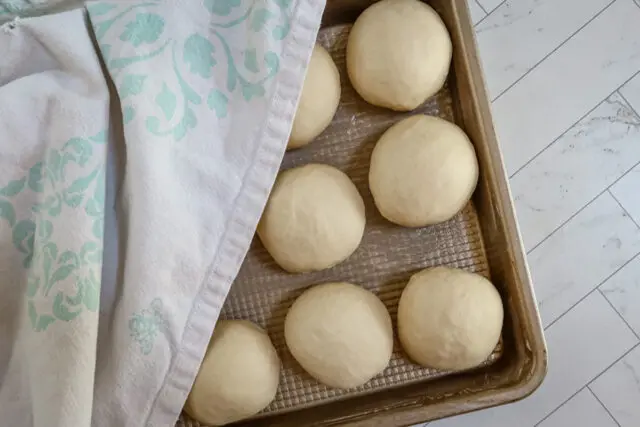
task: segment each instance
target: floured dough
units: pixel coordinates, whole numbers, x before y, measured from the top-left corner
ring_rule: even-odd
[[[460,370],[475,367],[487,359],[498,343],[503,323],[503,308],[500,296],[493,284],[482,276],[461,270],[441,267],[421,271],[412,276],[401,296],[398,308],[398,332],[402,346],[412,360],[424,366],[450,370]]]
[[[316,43],[308,67],[288,144],[287,149],[297,148],[307,144],[317,137],[330,123],[338,107],[341,91],[339,72],[330,55],[322,46]]]
[[[410,227],[420,227],[445,221],[451,218],[464,207],[471,197],[478,181],[478,165],[474,148],[466,134],[457,126],[439,118],[422,115],[416,115],[398,122],[384,133],[377,143],[372,154],[369,175],[369,184],[376,206],[384,217],[397,224]]]
[[[358,93],[369,103],[399,111],[413,110],[441,89],[447,77],[452,57],[452,43],[446,27],[436,12],[429,5],[417,0],[382,0],[367,8],[358,18],[352,28],[348,39],[347,50],[347,68],[350,81]]]
[[[347,283],[329,283],[310,288],[297,299],[287,314],[285,321],[285,337],[286,343],[293,356],[308,373],[324,384],[338,388],[346,389],[362,385],[384,370],[390,359],[393,347],[393,336],[391,320],[384,304],[372,293],[358,286]]]
[[[237,421],[255,414],[267,406],[274,398],[278,387],[280,368],[280,360],[267,334],[252,322],[235,320],[233,321],[220,321],[216,326],[207,351],[184,408],[186,412],[201,423],[218,426]]]
[[[365,214],[364,203],[355,186],[346,174],[331,166],[320,164],[311,164],[281,172],[277,179],[258,227],[257,232],[264,246],[280,266],[290,272],[302,272],[320,270],[331,267],[349,257],[359,245],[363,235],[365,224]]]

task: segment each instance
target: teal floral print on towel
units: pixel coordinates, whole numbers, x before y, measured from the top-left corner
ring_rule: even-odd
[[[189,71],[205,78],[208,78],[212,76],[212,69],[217,63],[214,57],[215,49],[211,42],[199,34],[195,33],[188,37],[184,44],[183,57],[183,61],[190,66]]]
[[[167,333],[168,323],[164,317],[163,308],[163,304],[161,300],[157,298],[150,303],[148,308],[140,310],[140,312],[133,314],[129,321],[129,328],[130,334],[134,341],[138,343],[141,351],[144,355],[148,355],[151,351],[155,340],[158,335]]]
[[[207,9],[213,14],[220,16],[228,16],[231,12],[233,8],[238,8],[241,4],[241,0],[205,0],[204,3]]]
[[[56,13],[67,9],[71,6],[80,4],[80,0],[0,0],[0,24],[16,17],[26,18]]]
[[[158,15],[149,13],[137,13],[134,21],[130,21],[126,26],[126,30],[120,34],[120,40],[128,42],[137,47],[144,43],[150,44],[158,40],[164,28],[164,19]]]
[[[0,18],[6,15],[20,15],[25,13],[36,7],[41,6],[47,3],[47,0],[0,0]]]
[[[12,180],[0,187],[0,220],[6,221],[11,228],[11,235],[14,248],[21,254],[23,267],[28,270],[27,285],[25,290],[29,322],[35,332],[44,331],[56,321],[70,321],[81,315],[84,310],[95,312],[99,309],[100,281],[102,261],[105,191],[105,169],[104,165],[106,133],[100,132],[88,138],[81,137],[71,138],[60,147],[48,149],[43,160],[34,164],[22,178]],[[15,199],[28,192],[36,200],[31,206],[28,218],[18,218]],[[79,229],[72,240],[65,234],[70,218],[81,218],[87,229],[84,234]]]
[[[101,53],[118,90],[122,103],[122,113],[125,126],[140,126],[151,136],[180,142],[208,116],[224,121],[228,116],[229,105],[232,101],[248,103],[266,96],[266,87],[279,71],[282,41],[290,31],[291,0],[205,0],[188,5],[191,12],[207,18],[206,24],[172,27],[172,22],[181,22],[170,15],[181,12],[159,1],[121,2],[92,2],[87,7]],[[231,41],[246,40],[248,46],[232,46]],[[164,72],[153,72],[159,68]]]

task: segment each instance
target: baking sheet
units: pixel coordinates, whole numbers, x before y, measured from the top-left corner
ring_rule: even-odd
[[[416,229],[400,227],[385,220],[376,209],[368,185],[369,160],[375,143],[382,133],[396,122],[414,114],[430,114],[456,123],[449,84],[414,112],[402,113],[372,106],[359,97],[348,81],[345,63],[345,50],[350,24],[321,29],[318,40],[330,53],[340,71],[342,90],[340,105],[331,126],[308,146],[286,153],[282,169],[313,163],[326,163],[341,169],[353,180],[365,202],[367,224],[361,245],[348,260],[326,271],[292,275],[278,267],[256,237],[229,295],[221,315],[223,319],[248,319],[266,328],[283,363],[279,388],[275,399],[258,417],[290,411],[440,377],[448,373],[415,365],[408,360],[397,342],[396,315],[398,299],[410,275],[424,268],[440,265],[460,268],[489,277],[489,269],[477,213],[471,201],[455,218],[442,224]],[[346,281],[358,284],[374,292],[386,304],[394,323],[395,344],[391,362],[384,372],[362,386],[351,390],[340,390],[322,385],[305,373],[286,349],[283,326],[287,310],[296,298],[309,286],[332,281]],[[499,358],[502,348],[500,344],[485,364],[493,363]]]

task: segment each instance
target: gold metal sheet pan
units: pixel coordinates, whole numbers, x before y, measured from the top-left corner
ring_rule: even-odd
[[[405,425],[516,400],[532,392],[542,380],[546,369],[546,350],[526,265],[519,238],[477,59],[472,29],[464,0],[445,0],[428,2],[440,13],[448,27],[454,43],[454,64],[445,88],[411,113],[399,113],[369,105],[359,97],[348,81],[345,63],[346,42],[351,23],[372,2],[368,0],[329,0],[318,40],[329,51],[340,71],[342,88],[340,105],[332,124],[308,146],[286,153],[282,170],[309,163],[326,163],[340,168],[353,180],[365,202],[367,223],[362,244],[348,260],[329,270],[295,275],[286,273],[276,265],[257,238],[253,242],[221,314],[222,319],[250,319],[267,330],[283,362],[279,390],[272,404],[255,417],[239,424],[251,426]],[[372,290],[386,305],[395,324],[398,299],[409,277],[418,270],[439,265],[462,268],[489,277],[498,288],[505,303],[505,326],[502,339],[492,355],[482,366],[469,372],[453,374],[415,365],[408,360],[396,340],[391,361],[386,370],[363,386],[349,390],[338,390],[320,384],[303,371],[288,352],[284,340],[283,323],[288,308],[302,291],[311,285],[333,281],[348,281]],[[472,201],[452,220],[438,225],[415,229],[400,227],[385,220],[376,209],[368,185],[368,169],[371,152],[379,136],[394,123],[413,114],[435,115],[458,124],[469,134],[476,148],[481,170],[479,186]],[[198,423],[183,414],[177,427],[200,427]]]

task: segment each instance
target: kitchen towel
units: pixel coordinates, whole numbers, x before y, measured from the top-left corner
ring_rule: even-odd
[[[168,426],[176,422],[197,371],[222,304],[246,252],[283,155],[301,86],[324,6],[322,0],[94,1],[72,11],[8,21],[0,27],[0,188],[0,380],[0,410],[9,426]]]

